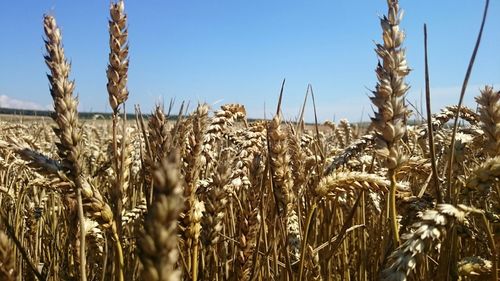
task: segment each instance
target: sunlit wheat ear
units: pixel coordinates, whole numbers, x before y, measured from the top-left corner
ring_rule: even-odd
[[[290,161],[290,167],[293,178],[293,183],[292,188],[294,193],[299,197],[304,193],[304,186],[307,180],[308,176],[306,172],[305,162],[307,157],[307,155],[301,146],[301,140],[299,134],[293,130],[292,126],[289,127],[291,131],[287,136],[288,143],[289,147]]]
[[[335,131],[336,127],[336,123],[332,121],[328,120],[327,120],[322,124],[327,127],[332,131]]]
[[[337,134],[337,138],[338,137],[342,147],[350,145],[350,144],[352,140],[352,131],[351,126],[348,120],[346,119],[341,119],[339,122],[338,130],[336,130]]]
[[[267,133],[268,131],[268,139],[270,163],[273,181],[273,189],[274,195],[278,209],[278,212],[282,214],[286,214],[287,203],[293,199],[291,176],[288,164],[290,159],[287,152],[288,146],[286,137],[287,135],[281,124],[281,120],[279,116],[275,116],[268,126]]]
[[[90,182],[88,178],[82,178],[82,189],[83,205],[85,213],[91,218],[98,222],[103,228],[111,230],[112,232],[116,231],[116,227],[113,214],[109,205],[105,201],[99,190]]]
[[[388,197],[388,217],[391,221],[390,225],[395,245],[399,244],[399,233],[397,220],[396,199],[396,185],[395,170],[404,160],[405,156],[401,148],[401,141],[406,132],[406,120],[409,113],[405,103],[405,96],[409,89],[408,85],[405,81],[405,77],[409,74],[410,70],[407,64],[406,59],[405,50],[402,46],[405,36],[399,25],[402,19],[403,14],[399,9],[399,0],[387,0],[388,10],[387,15],[382,17],[380,22],[383,32],[383,44],[377,44],[376,51],[379,61],[376,71],[378,82],[373,92],[373,97],[370,98],[376,109],[372,118],[372,124],[376,134],[375,148],[377,153],[385,160],[384,166],[389,169],[388,176],[391,182],[390,191]]]
[[[218,141],[222,141],[224,136],[228,134],[229,128],[234,125],[234,122],[239,119],[243,119],[246,123],[246,111],[244,106],[239,104],[228,104],[221,106],[221,109],[214,112],[214,115],[207,127],[207,131],[204,137],[203,144],[203,153],[207,159],[207,162],[212,162],[216,156],[214,155],[216,148],[215,146]]]
[[[4,232],[0,230],[0,280],[11,281],[15,281],[17,276],[16,269],[16,259],[14,249],[12,244],[7,236]]]
[[[186,258],[188,261],[188,267],[194,279],[197,279],[198,267],[198,258],[201,229],[201,222],[205,208],[204,202],[199,200],[197,192],[201,171],[205,162],[202,158],[202,150],[203,138],[206,130],[208,115],[208,106],[205,104],[200,104],[190,118],[192,131],[188,136],[187,141],[188,150],[184,157],[185,164],[184,171],[184,188],[183,192],[186,199],[181,223],[182,235],[184,239],[184,250]]]
[[[379,193],[382,192],[387,192],[390,182],[386,178],[377,175],[360,172],[339,172],[323,178],[316,189],[316,194],[319,196],[336,196],[353,191],[362,190],[368,190]]]
[[[286,129],[281,124],[281,119],[277,114],[268,125],[268,139],[270,164],[272,175],[274,196],[277,206],[278,214],[286,219],[287,236],[288,246],[291,256],[292,263],[300,260],[300,251],[301,237],[299,229],[299,220],[295,209],[296,205],[296,195],[293,190],[293,180],[289,164],[290,160],[289,149]]]
[[[246,281],[250,281],[252,267],[256,261],[253,258],[257,243],[258,235],[261,219],[258,208],[254,208],[248,215],[240,224],[241,232],[238,243],[238,247],[239,249],[237,257],[237,275],[239,280]]]
[[[81,151],[79,145],[81,138],[81,131],[78,124],[77,99],[73,96],[74,82],[69,80],[70,65],[67,61],[64,55],[64,50],[62,46],[62,38],[60,30],[57,26],[55,19],[51,16],[45,16],[44,21],[44,28],[46,37],[45,44],[47,54],[44,59],[51,73],[47,75],[50,83],[50,91],[53,99],[55,111],[52,116],[58,127],[54,129],[55,134],[59,137],[60,143],[57,144],[59,154],[65,166],[70,172],[73,179],[77,178],[81,172]]]
[[[168,152],[172,137],[171,132],[169,132],[167,119],[163,110],[162,106],[157,105],[148,121],[148,129],[149,135],[147,140],[149,143],[149,151],[146,152],[144,157],[144,169],[143,173],[145,178],[145,190],[146,198],[148,198],[148,203],[151,198],[152,175],[155,165],[165,157]]]
[[[440,113],[436,114],[432,117],[432,123],[435,130],[442,127],[455,116],[457,111],[458,111],[458,107],[456,106],[448,106],[442,109]],[[459,117],[472,125],[476,125],[480,120],[479,115],[474,112],[474,110],[464,106],[462,106],[459,113]]]
[[[86,274],[85,233],[83,232],[84,222],[84,211],[85,207],[82,201],[82,194],[84,187],[82,165],[82,152],[81,145],[82,131],[78,123],[77,100],[73,95],[74,86],[74,82],[69,80],[70,66],[65,57],[62,45],[62,36],[54,17],[45,15],[44,19],[45,43],[46,52],[45,61],[51,73],[47,75],[49,80],[50,88],[50,92],[53,100],[55,112],[52,114],[52,118],[58,126],[53,129],[60,142],[56,143],[59,156],[62,160],[65,172],[68,176],[68,180],[74,183],[73,192],[77,194],[78,208],[78,217],[80,229],[79,241],[79,252],[80,274],[83,281],[86,281]]]
[[[376,140],[375,136],[371,134],[368,134],[361,137],[350,145],[344,149],[334,157],[327,167],[324,172],[325,175],[332,173],[332,172],[348,162],[351,158],[355,157],[372,145]]]
[[[488,260],[484,259],[480,257],[473,256],[464,258],[458,262],[458,274],[464,277],[466,276],[474,280],[486,280],[491,277],[492,266],[492,262]]]
[[[202,156],[203,141],[206,131],[208,120],[208,105],[204,104],[198,106],[194,113],[190,116],[189,120],[191,131],[187,134],[187,147],[189,151],[186,151],[184,159],[186,163],[185,173],[185,182],[187,187],[185,190],[185,195],[187,199],[186,192],[191,192],[191,189],[196,189],[196,181],[197,181],[204,163],[206,163]]]
[[[143,266],[142,278],[146,281],[170,281],[181,280],[181,272],[176,269],[176,265],[178,257],[177,240],[177,221],[180,213],[183,207],[182,191],[180,186],[179,171],[179,161],[177,153],[172,153],[168,159],[164,159],[156,169],[154,173],[154,198],[152,206],[145,219],[143,236],[139,240],[139,256]]]
[[[500,177],[500,156],[488,159],[483,163],[479,166],[474,169],[471,174],[467,180],[466,187],[472,190],[478,191],[484,193],[489,193],[493,185],[497,182]]]
[[[244,106],[239,104],[226,104],[221,106],[221,109],[214,112],[214,116],[211,118],[206,130],[206,133],[203,140],[202,156],[206,163],[204,169],[209,170],[214,166],[216,166],[215,162],[218,156],[220,150],[224,145],[226,140],[232,137],[237,126],[236,121],[243,120],[244,124],[247,125],[246,116],[246,111]],[[240,171],[234,171],[235,178],[242,172]]]
[[[397,0],[389,0],[388,3],[389,8],[388,15],[381,18],[381,24],[383,32],[383,44],[377,44],[376,52],[381,61],[378,65],[376,70],[378,81],[371,100],[376,109],[372,122],[377,133],[377,139],[376,146],[377,150],[387,161],[386,166],[391,169],[396,167],[401,154],[397,147],[406,130],[404,122],[405,117],[408,111],[404,102],[405,96],[409,88],[405,80],[410,71],[406,62],[405,50],[401,46],[405,36],[399,25],[402,18],[402,14],[399,10],[399,5]]]
[[[124,210],[122,213],[122,227],[127,227],[125,226],[130,225],[141,219],[142,219],[143,215],[147,212],[147,209],[146,200],[144,199],[136,206],[132,209],[128,211]]]
[[[237,191],[241,185],[244,188],[249,188],[251,184],[250,180],[251,176],[257,173],[251,173],[252,167],[254,167],[253,162],[256,158],[265,158],[266,152],[268,152],[264,149],[266,146],[266,125],[262,122],[256,122],[249,124],[248,128],[237,130],[233,139],[234,143],[241,148],[238,152],[236,166],[236,168],[231,175],[232,181],[240,182],[234,185]]]
[[[130,142],[132,146],[133,152],[131,159],[132,161],[130,169],[131,177],[136,178],[141,174],[145,164],[143,160],[144,160],[144,151],[146,150],[146,146],[145,143],[140,135],[141,133],[137,131],[135,136]]]
[[[149,135],[149,139],[152,159],[147,160],[148,165],[152,165],[161,159],[163,159],[167,152],[168,141],[170,138],[167,119],[163,110],[161,106],[156,106],[154,111],[150,118],[148,123]]]
[[[232,186],[230,164],[233,162],[229,150],[221,151],[221,157],[219,157],[215,172],[213,178],[212,184],[206,192],[206,197],[205,201],[206,212],[202,222],[202,239],[205,245],[209,247],[214,247],[220,240],[220,234],[223,229],[226,212],[225,208],[229,200],[229,190],[234,190],[235,186]]]
[[[121,178],[121,187],[123,194],[127,194],[127,192],[130,182],[130,168],[132,164],[132,159],[133,151],[134,147],[129,138],[133,132],[133,128],[127,128],[123,134],[117,136],[117,143],[119,147],[122,147],[122,149],[117,150],[116,157],[119,157],[120,161],[120,168],[118,172],[120,173],[117,178]],[[124,200],[124,198],[121,199]]]
[[[457,207],[447,204],[441,204],[432,210],[427,210],[419,214],[420,221],[413,224],[411,231],[402,235],[402,239],[406,241],[392,253],[389,258],[389,266],[383,272],[383,280],[392,280],[396,281],[401,280],[407,280],[407,276],[417,268],[417,258],[434,249],[439,251],[441,246],[441,242],[449,229],[455,224],[468,225],[467,215],[473,212],[478,212],[478,210],[466,206],[460,205]]]
[[[500,93],[494,91],[492,87],[486,86],[478,97],[476,97],[476,101],[479,105],[479,117],[481,121],[481,127],[486,135],[487,141],[487,149],[490,156],[496,156],[500,154]]]
[[[341,148],[345,148],[346,146],[345,138],[344,133],[345,133],[343,129],[339,126],[341,125],[339,124],[334,131],[333,131],[335,135],[336,141],[337,146]]]
[[[309,271],[308,276],[309,274],[309,279],[307,280],[318,281],[322,281],[323,279],[321,275],[320,259],[318,253],[314,251],[314,250],[311,245],[307,245],[306,254],[307,262],[307,266]]]
[[[109,63],[107,71],[107,75],[108,81],[107,88],[109,96],[109,101],[112,109],[115,114],[119,111],[119,106],[125,102],[128,98],[127,79],[129,63],[128,56],[128,46],[127,39],[128,35],[127,24],[127,17],[124,11],[124,4],[123,0],[120,0],[119,2],[111,4],[110,11],[111,18],[109,22],[110,46]]]

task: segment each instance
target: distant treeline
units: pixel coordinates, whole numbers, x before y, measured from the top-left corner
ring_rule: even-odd
[[[46,117],[50,117],[53,111],[43,110],[30,110],[22,109],[2,108],[0,106],[0,114],[18,115],[33,116]],[[84,119],[92,119],[96,118],[111,119],[111,113],[91,112],[79,112],[79,118]],[[135,114],[131,113],[127,113],[127,119],[131,118],[135,118]],[[149,116],[149,114],[145,114],[144,117]],[[172,115],[170,118],[175,119]]]
[[[22,109],[4,108],[0,107],[0,114],[17,115],[45,117],[50,117],[53,111],[43,110],[30,110]],[[112,114],[108,112],[79,112],[79,119],[103,119],[107,120],[112,118]],[[365,128],[371,123],[367,122],[355,122],[354,124],[358,124],[361,128]],[[127,120],[135,120],[135,113],[127,113]],[[170,120],[176,120],[178,115],[171,115],[167,118]],[[409,120],[407,124],[412,125],[419,123],[415,120]],[[257,121],[263,119],[253,118],[247,118],[248,121],[251,122]],[[142,113],[144,118],[149,118],[150,114],[146,114]],[[314,122],[306,122],[305,125],[314,125]],[[291,123],[296,123],[292,121]]]
[[[0,107],[0,114],[16,115],[46,117],[50,117],[53,111],[43,110],[30,110],[22,109],[4,108]],[[95,119],[97,118],[102,119],[112,119],[112,114],[108,112],[79,112],[79,119]],[[135,119],[135,113],[128,113],[126,119],[131,120]],[[171,115],[167,118],[170,120],[176,120],[178,115]],[[260,119],[247,118],[249,122],[252,122]],[[142,113],[144,118],[147,118],[151,115]]]

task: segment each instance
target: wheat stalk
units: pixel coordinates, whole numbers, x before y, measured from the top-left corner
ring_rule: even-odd
[[[113,122],[112,128],[113,132],[112,140],[113,156],[113,167],[115,174],[114,185],[110,193],[113,210],[116,222],[116,235],[118,240],[121,239],[122,225],[123,194],[127,183],[127,158],[125,148],[128,143],[126,136],[126,123],[123,119],[121,146],[118,146],[118,128],[120,104],[125,108],[124,104],[128,97],[129,93],[127,87],[128,71],[129,65],[128,52],[129,52],[127,40],[128,36],[127,23],[127,17],[124,11],[125,6],[123,0],[119,0],[118,2],[110,4],[109,37],[110,50],[108,67],[106,72],[108,81],[107,86],[109,101],[113,114],[112,118]],[[116,269],[122,276],[123,266],[117,259],[116,265]],[[119,260],[120,253],[116,256]],[[117,247],[116,251],[121,251]]]
[[[392,223],[391,224],[395,245],[399,244],[399,236],[395,198],[396,181],[394,171],[399,165],[403,156],[400,150],[399,145],[402,138],[406,132],[406,127],[405,122],[408,111],[405,104],[405,96],[409,88],[405,81],[405,77],[409,74],[410,70],[406,62],[405,51],[401,46],[405,36],[399,25],[402,19],[402,13],[400,13],[398,0],[388,0],[388,14],[381,19],[381,24],[383,32],[383,37],[384,45],[378,44],[376,51],[383,63],[379,63],[376,70],[378,82],[371,98],[372,103],[377,109],[372,120],[377,136],[375,149],[386,161],[386,167],[389,168],[389,177],[391,181],[391,185],[389,197],[389,211]]]
[[[75,183],[75,191],[77,195],[80,227],[80,272],[82,281],[86,280],[85,236],[84,229],[84,220],[82,196],[83,183],[81,179],[82,173],[81,148],[80,149],[81,135],[81,131],[78,124],[77,99],[73,97],[74,82],[69,80],[70,64],[66,61],[62,44],[62,38],[60,30],[57,26],[54,16],[44,16],[44,29],[46,37],[45,44],[47,54],[45,57],[45,61],[51,73],[47,76],[50,83],[50,90],[54,103],[55,113],[51,116],[58,126],[54,131],[61,142],[57,144],[59,155],[63,161],[63,165],[67,169],[70,179]]]

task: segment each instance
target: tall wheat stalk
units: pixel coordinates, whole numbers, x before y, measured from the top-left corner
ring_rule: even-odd
[[[114,213],[116,218],[117,226],[118,239],[121,239],[121,217],[123,206],[123,189],[125,177],[125,147],[127,144],[126,127],[125,118],[123,119],[123,123],[121,135],[121,147],[118,147],[117,136],[120,108],[121,104],[125,108],[124,104],[128,97],[127,81],[129,60],[128,59],[128,46],[127,39],[128,35],[127,24],[127,17],[124,11],[124,0],[120,0],[115,3],[111,3],[110,8],[109,33],[110,37],[109,43],[110,47],[109,62],[107,72],[108,83],[107,88],[109,96],[109,100],[112,111],[112,127],[113,133],[112,137],[114,168],[115,173],[114,186],[110,194]],[[117,261],[117,271],[123,272],[123,264]]]
[[[378,80],[375,91],[371,100],[377,109],[372,120],[377,135],[376,146],[377,152],[385,158],[386,162],[385,166],[389,169],[388,174],[391,183],[388,203],[389,205],[389,216],[391,220],[392,233],[395,245],[399,245],[399,235],[395,197],[396,191],[396,182],[395,173],[397,168],[400,164],[403,155],[400,149],[400,143],[406,131],[406,127],[405,123],[407,112],[405,101],[405,95],[409,88],[404,79],[408,74],[410,70],[406,64],[405,50],[401,47],[405,36],[399,25],[402,19],[402,14],[399,9],[399,5],[398,0],[388,0],[388,14],[381,19],[381,25],[383,32],[383,44],[377,44],[376,53],[383,62],[378,64],[376,71]]]
[[[110,105],[113,113],[113,144],[115,177],[115,186],[111,193],[114,211],[118,225],[118,232],[121,233],[121,218],[123,190],[123,176],[124,170],[123,166],[125,155],[123,151],[126,144],[125,119],[123,125],[121,147],[118,147],[117,138],[117,134],[120,109],[120,105],[124,104],[128,97],[127,82],[128,62],[128,48],[127,39],[128,35],[127,26],[127,17],[124,12],[124,2],[121,0],[119,2],[110,4],[110,16],[111,18],[109,22],[110,46],[109,63],[107,71],[107,76],[108,80],[107,87]]]
[[[83,188],[82,175],[81,148],[80,149],[81,134],[78,122],[77,99],[73,96],[74,82],[69,80],[70,65],[66,60],[62,43],[62,36],[54,17],[45,15],[44,20],[44,29],[46,37],[45,44],[47,54],[44,59],[51,73],[47,75],[50,83],[50,90],[54,103],[54,113],[52,117],[57,124],[57,128],[53,128],[60,141],[58,144],[58,153],[63,162],[64,167],[74,185],[74,190],[77,195],[80,232],[80,275],[82,281],[86,281],[86,265],[85,242],[84,218],[82,197],[81,193]]]

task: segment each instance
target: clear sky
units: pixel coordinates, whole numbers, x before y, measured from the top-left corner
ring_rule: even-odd
[[[367,120],[372,111],[368,97],[376,82],[374,70],[377,62],[373,44],[382,40],[378,17],[386,12],[386,0],[302,0],[153,0],[149,1],[127,0],[124,5],[129,18],[130,66],[128,111],[132,111],[134,104],[140,104],[144,112],[148,112],[159,101],[171,99],[207,102],[217,107],[223,103],[244,103],[250,117],[264,117],[264,107],[268,115],[275,110],[281,79],[287,78],[283,107],[287,119],[294,119],[298,114],[308,83],[313,85],[320,120],[348,118],[354,121]],[[57,0],[0,0],[0,104],[51,108],[51,99],[45,74],[42,19],[44,13],[54,14],[61,27],[66,55],[72,62],[72,77],[76,82],[76,90],[80,98],[80,111],[109,111],[105,73],[109,51],[107,25],[110,1],[105,0],[67,1]],[[429,31],[430,66],[434,111],[445,105],[457,103],[460,88],[476,38],[485,1],[473,0],[402,0],[399,5],[406,11],[402,26],[407,32],[406,48],[409,65],[413,70],[408,79],[412,87],[408,99],[419,107],[423,87],[423,24],[427,22]],[[500,86],[500,1],[492,0],[489,14],[466,99],[467,104],[473,105],[473,97],[484,84]],[[306,116],[308,121],[312,120],[312,108],[309,103]]]

